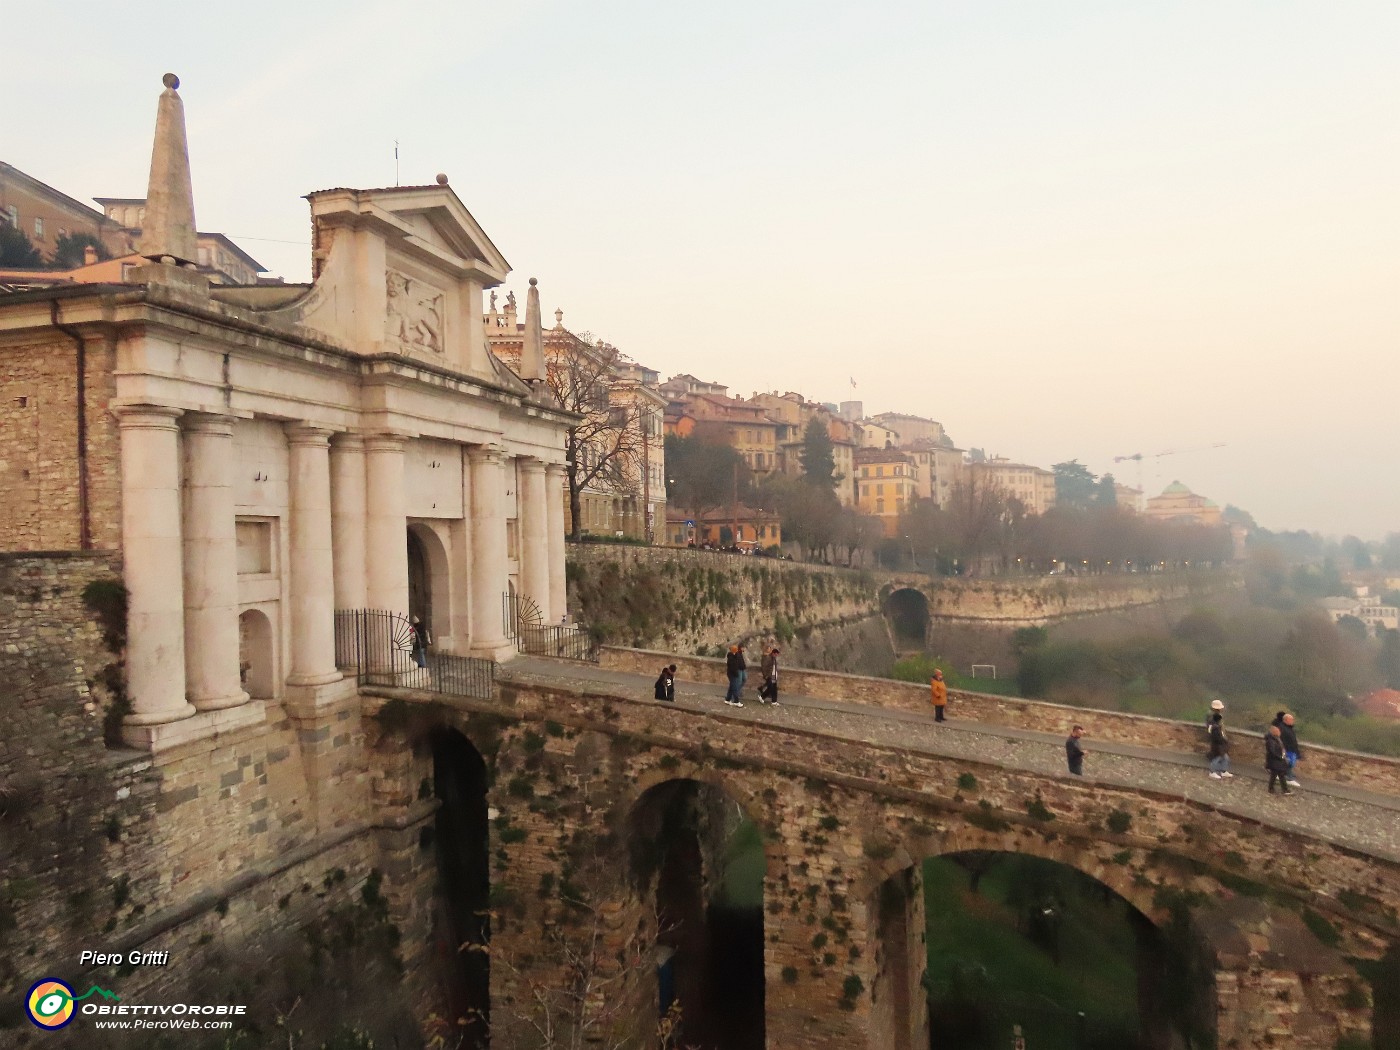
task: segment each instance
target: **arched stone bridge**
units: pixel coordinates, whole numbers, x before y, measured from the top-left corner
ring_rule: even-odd
[[[1254,1047],[1282,1037],[1293,1048],[1333,1048],[1341,1035],[1367,1036],[1372,1022],[1369,991],[1346,957],[1378,958],[1397,944],[1400,888],[1400,763],[1312,749],[1310,777],[1333,776],[1292,798],[1271,798],[1251,779],[1211,782],[1191,750],[1194,726],[996,698],[954,696],[950,724],[930,723],[918,687],[841,675],[786,671],[783,707],[722,707],[717,661],[684,660],[676,705],[651,700],[651,682],[662,655],[612,650],[601,667],[531,658],[507,665],[491,702],[385,689],[365,698],[366,743],[373,760],[393,907],[404,934],[405,961],[427,1005],[444,1017],[490,1008],[494,1044],[515,1026],[583,1022],[621,1047],[654,1041],[658,996],[672,993],[705,1013],[702,975],[656,963],[672,948],[679,959],[705,953],[704,905],[719,894],[720,845],[740,813],[764,831],[762,967],[748,982],[762,989],[752,1028],[764,1034],[746,1047],[902,1049],[928,1046],[920,860],[978,849],[1028,854],[1060,861],[1106,884],[1155,924],[1190,915],[1215,987],[1207,1007],[1221,1046]],[[1064,775],[1059,722],[1093,716],[1089,777]],[[458,950],[486,936],[472,918],[490,903],[490,952]],[[1015,723],[1035,719],[1048,736]],[[450,887],[431,909],[438,884]]]

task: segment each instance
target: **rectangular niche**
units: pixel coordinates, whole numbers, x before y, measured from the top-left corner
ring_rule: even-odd
[[[236,523],[236,562],[238,575],[265,575],[275,572],[272,520],[240,519]]]

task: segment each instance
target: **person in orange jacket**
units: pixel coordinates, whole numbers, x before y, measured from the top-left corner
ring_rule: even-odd
[[[947,686],[943,679],[943,672],[939,669],[935,669],[931,681],[931,689],[932,701],[935,711],[935,720],[941,722],[945,720],[945,710],[947,703]]]

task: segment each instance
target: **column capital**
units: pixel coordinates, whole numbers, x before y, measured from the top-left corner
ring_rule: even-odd
[[[523,472],[531,474],[543,474],[547,466],[545,462],[533,457],[517,457],[517,462],[519,467]]]
[[[467,447],[467,454],[472,463],[499,463],[505,458],[505,451],[501,446],[493,444],[485,444]]]
[[[366,440],[365,435],[357,432],[339,432],[332,435],[331,440],[332,450],[341,449],[348,451],[361,451],[365,448]]]
[[[302,423],[286,423],[284,428],[289,444],[295,446],[326,447],[333,433],[331,430]]]
[[[366,452],[403,452],[409,438],[405,435],[385,432],[367,434],[363,436],[363,443]]]
[[[145,428],[174,430],[178,429],[177,420],[185,413],[182,409],[158,405],[125,404],[112,406],[111,410],[118,420],[120,429],[140,429]]]
[[[553,479],[563,479],[567,474],[567,463],[560,463],[551,462],[546,464],[546,471],[548,476]]]
[[[185,431],[211,434],[221,436],[232,436],[236,416],[211,413],[196,412],[185,414],[181,422],[182,427]]]

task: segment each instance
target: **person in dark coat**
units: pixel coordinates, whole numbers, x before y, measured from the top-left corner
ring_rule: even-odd
[[[661,701],[674,701],[674,681],[675,665],[663,666],[659,676],[654,685],[654,699]]]
[[[1300,750],[1295,725],[1295,719],[1293,715],[1285,711],[1279,711],[1271,724],[1278,727],[1280,731],[1280,736],[1288,763],[1288,774],[1287,779],[1289,786],[1294,787],[1301,786],[1296,777],[1296,765],[1300,755]]]
[[[1271,724],[1265,738],[1265,768],[1269,775],[1268,789],[1270,794],[1275,793],[1276,782],[1281,787],[1284,795],[1292,793],[1287,781],[1288,763],[1281,734],[1280,726]]]
[[[759,691],[760,701],[778,706],[778,669],[780,649],[774,646],[763,657],[760,668],[763,681]]]
[[[726,659],[726,669],[729,685],[725,698],[725,703],[731,706],[742,707],[741,694],[747,675],[747,666],[743,643],[732,646]]]
[[[1066,740],[1065,745],[1069,772],[1074,775],[1083,775],[1083,766],[1085,751],[1080,741],[1085,732],[1081,725],[1074,725],[1069,736]]]
[[[1208,730],[1210,743],[1209,758],[1210,778],[1219,780],[1233,778],[1233,774],[1229,771],[1230,759],[1229,754],[1230,744],[1223,726],[1223,713],[1217,709],[1211,717]]]

